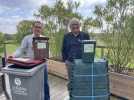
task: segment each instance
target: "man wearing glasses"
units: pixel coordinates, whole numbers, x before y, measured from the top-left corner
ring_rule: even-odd
[[[13,55],[13,57],[23,57],[21,56],[27,57],[33,59],[34,57],[33,47],[32,40],[33,42],[33,37],[43,37],[43,35],[41,35],[43,31],[43,25],[40,21],[36,21],[33,23],[32,30],[32,34],[25,36],[23,40],[22,41],[20,48],[17,50],[16,51]],[[48,77],[47,68],[45,68],[45,72],[44,76],[45,78],[44,85],[45,89],[44,87],[45,96],[44,100],[50,100],[49,89],[48,81]]]
[[[70,84],[71,72],[72,71],[71,64],[73,64],[73,60],[76,59],[80,59],[82,55],[81,45],[80,44],[80,40],[88,40],[90,39],[88,34],[85,33],[80,31],[80,23],[78,19],[75,18],[71,20],[69,25],[71,32],[68,33],[64,35],[63,43],[62,52],[62,56],[63,60],[66,64],[66,66],[68,74],[69,81],[68,88],[70,97],[71,97],[71,93],[70,92],[71,88]],[[69,99],[67,98],[66,98],[67,100]]]

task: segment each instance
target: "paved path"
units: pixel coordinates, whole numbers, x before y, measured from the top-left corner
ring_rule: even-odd
[[[3,94],[0,96],[0,100],[6,100],[5,96]]]
[[[50,88],[51,100],[65,100],[65,99],[68,95],[67,88],[66,87],[67,81],[63,79],[50,75],[49,76],[49,80]],[[0,98],[0,100],[6,100],[4,95],[1,95]],[[112,98],[111,100],[120,100],[118,99]]]

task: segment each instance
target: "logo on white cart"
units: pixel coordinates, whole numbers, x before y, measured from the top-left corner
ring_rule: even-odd
[[[17,86],[21,86],[21,82],[20,78],[15,78],[15,80],[14,81]]]

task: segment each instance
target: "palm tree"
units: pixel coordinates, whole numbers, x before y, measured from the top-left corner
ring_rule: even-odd
[[[67,32],[68,32],[68,24],[71,18],[76,17],[80,19],[81,17],[79,13],[75,12],[74,11],[74,10],[78,11],[77,10],[80,4],[79,3],[75,3],[71,1],[69,1],[67,2],[67,6],[64,5],[63,1],[59,0],[57,0],[55,4],[53,4],[55,5],[50,7],[47,5],[43,5],[39,10],[39,14],[36,15],[43,16],[44,21],[46,24],[44,30],[45,35],[49,36],[50,38],[50,49],[53,56],[60,56],[61,54],[60,55],[61,46],[63,38],[64,33]]]

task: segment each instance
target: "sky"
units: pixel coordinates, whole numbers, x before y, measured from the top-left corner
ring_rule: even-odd
[[[40,6],[46,4],[52,6],[56,0],[0,0],[0,32],[11,34],[14,34],[16,31],[16,25],[22,20],[29,20],[36,19],[33,16],[34,13],[37,12]],[[79,1],[81,4],[78,10],[78,12],[82,14],[84,16],[93,16],[93,13],[94,7],[96,4],[100,4],[104,5],[106,2],[106,0],[71,0],[74,1]],[[67,0],[64,0],[65,4]]]

